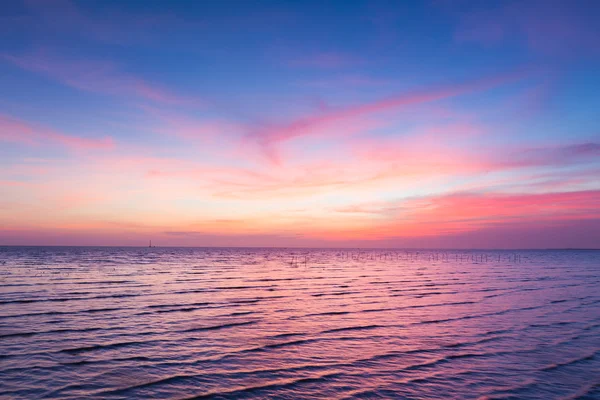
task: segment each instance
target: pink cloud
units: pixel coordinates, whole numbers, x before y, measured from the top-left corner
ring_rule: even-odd
[[[492,168],[503,169],[490,163],[491,157],[486,149],[473,143],[473,138],[488,135],[488,130],[485,126],[466,120],[457,119],[456,122],[449,121],[445,123],[439,122],[435,124],[405,131],[401,134],[378,138],[368,137],[353,138],[342,145],[357,165],[379,166],[379,173],[374,175],[372,179],[382,181],[397,178],[429,178],[472,175],[488,171]]]
[[[181,182],[189,186],[191,182],[193,187],[210,189],[216,191],[232,188],[242,188],[257,187],[274,184],[280,181],[274,174],[264,171],[243,167],[219,166],[207,162],[174,158],[132,155],[122,156],[111,154],[105,157],[100,157],[90,160],[98,170],[105,174],[126,170],[130,174],[136,177],[136,182],[143,182],[151,184],[165,182]]]
[[[0,54],[0,58],[10,62],[23,69],[45,75],[68,86],[84,91],[109,95],[136,98],[169,105],[201,105],[200,100],[177,95],[168,90],[149,83],[138,77],[121,72],[110,62],[98,61],[61,59],[44,51],[40,51],[33,53],[19,56],[6,54]]]
[[[390,240],[419,242],[429,246],[433,243],[451,243],[462,248],[478,242],[454,241],[477,232],[502,231],[509,238],[511,228],[520,233],[527,225],[529,230],[574,226],[582,221],[600,220],[600,215],[596,205],[600,197],[599,190],[567,190],[560,187],[526,185],[534,176],[519,177],[520,186],[512,179],[509,190],[565,190],[560,192],[538,193],[506,193],[490,187],[490,180],[481,183],[482,187],[456,193],[414,197],[389,201],[359,202],[327,210],[327,203],[313,203],[312,199],[322,194],[335,195],[337,199],[381,198],[377,191],[370,193],[371,181],[385,178],[375,174],[374,163],[357,162],[353,160],[317,160],[310,165],[286,166],[261,170],[236,167],[218,167],[201,161],[152,157],[121,156],[100,153],[87,160],[86,165],[90,169],[82,178],[97,176],[90,187],[69,185],[68,190],[57,190],[60,180],[39,189],[43,200],[32,208],[22,205],[15,208],[31,233],[29,243],[44,232],[68,232],[71,238],[80,234],[89,239],[100,234],[123,234],[123,229],[104,222],[117,218],[132,224],[128,229],[132,237],[149,236],[163,240],[160,232],[182,232],[183,237],[196,234],[209,242],[224,235],[233,241],[247,239],[247,243],[260,243],[259,235],[279,235],[292,225],[294,232],[312,240],[324,240],[345,245],[362,243],[380,245]],[[158,208],[149,208],[126,215],[112,212],[126,207],[134,198],[136,203],[147,195],[160,205],[175,203],[181,199],[210,199],[228,204],[239,213],[235,218],[228,212],[209,218],[175,213],[162,220],[156,216]],[[39,204],[70,208],[77,207],[82,214],[81,220],[58,214],[57,220],[40,221],[28,219],[27,215],[39,210]],[[293,213],[280,208],[283,199],[293,199],[294,207],[309,205],[307,212]],[[380,186],[402,193],[402,185],[393,183]],[[403,175],[407,171],[401,166],[390,172],[390,177]],[[447,172],[429,168],[421,170],[425,176]],[[8,217],[6,227],[17,229],[14,217]],[[189,243],[175,236],[169,240],[178,245]],[[408,189],[414,187],[416,180],[410,179]],[[379,166],[390,167],[389,161],[384,161]],[[145,221],[141,226],[134,225],[135,221]]]
[[[218,166],[205,162],[162,157],[126,156],[109,155],[88,161],[105,175],[125,170],[139,182],[158,187],[164,184],[180,184],[208,193],[217,198],[254,200],[284,198],[300,198],[311,195],[316,190],[323,191],[346,187],[357,184],[372,175],[372,171],[367,167],[358,172],[350,160],[344,163],[329,161],[317,161],[307,165],[296,165],[276,169],[262,165],[251,167]]]
[[[577,218],[600,217],[600,209],[596,206],[600,197],[600,190],[589,190],[591,191],[555,192],[537,194],[469,193],[460,193],[445,195],[428,199],[417,199],[408,203],[409,207],[418,210],[419,208],[435,218],[442,215],[447,219],[460,221],[469,220],[478,223],[484,219],[507,218],[558,218],[562,217]]]
[[[29,184],[26,182],[19,181],[5,180],[0,180],[0,186],[11,187],[21,187],[26,186]]]
[[[560,166],[597,161],[600,157],[600,143],[589,142],[588,143],[570,144],[560,146],[525,149],[499,158],[496,162],[500,165],[508,167],[548,166]]]
[[[421,182],[441,182],[448,177],[466,177],[477,178],[475,189],[505,185],[516,188],[549,189],[566,189],[584,187],[590,177],[576,181],[565,176],[560,187],[550,179],[560,179],[563,175],[555,171],[546,175],[520,172],[518,181],[513,177],[484,178],[483,173],[505,173],[531,167],[558,167],[576,165],[593,161],[596,148],[592,143],[571,145],[549,149],[543,148],[530,150],[541,155],[536,157],[526,155],[529,150],[516,150],[509,148],[497,148],[493,149],[453,146],[459,140],[481,134],[485,129],[475,124],[457,123],[444,126],[433,126],[415,135],[383,141],[365,138],[356,138],[336,146],[336,157],[331,157],[331,150],[323,149],[323,156],[328,155],[326,160],[314,153],[309,157],[296,156],[274,170],[269,164],[248,165],[243,167],[217,166],[201,162],[151,157],[141,158],[130,157],[107,160],[107,165],[120,169],[139,172],[142,176],[157,181],[197,182],[196,185],[212,192],[215,197],[234,199],[253,199],[302,198],[316,192],[328,192],[340,190],[370,191],[393,183],[396,189],[417,179]],[[564,159],[557,155],[564,154],[579,154]]]
[[[49,129],[43,127],[35,126],[26,122],[18,120],[8,116],[0,114],[0,140],[8,142],[19,143],[29,145],[39,145],[45,143],[56,143],[75,150],[88,149],[110,149],[114,148],[114,142],[112,138],[106,137],[98,139],[92,138],[86,138],[68,135]]]
[[[357,204],[339,208],[335,211],[347,214],[378,214],[384,216],[380,223],[372,227],[357,230],[354,234],[359,237],[370,236],[380,238],[405,236],[410,237],[456,234],[501,226],[509,227],[514,224],[529,224],[535,227],[560,222],[588,220],[600,220],[600,210],[597,206],[600,200],[600,190],[588,190],[587,191],[555,192],[533,194],[485,193],[465,192],[404,199],[394,202],[381,202]]]
[[[590,181],[589,176],[578,182],[572,179],[563,179],[563,187],[549,181],[564,176],[555,171],[546,176],[532,174],[537,170],[522,172],[525,167],[560,167],[584,164],[593,161],[598,149],[594,143],[573,144],[560,147],[525,149],[456,145],[462,140],[469,140],[475,135],[486,135],[485,126],[460,121],[455,123],[432,125],[420,131],[413,131],[401,136],[393,136],[386,140],[357,137],[335,144],[333,149],[327,147],[298,154],[298,147],[304,142],[296,142],[280,149],[285,156],[288,150],[292,156],[276,168],[269,164],[251,162],[251,156],[243,154],[235,160],[244,162],[237,166],[230,166],[219,152],[221,166],[210,161],[129,155],[105,158],[98,167],[106,173],[106,169],[124,170],[157,186],[173,182],[207,191],[217,198],[238,199],[277,199],[304,198],[315,193],[327,193],[335,191],[368,192],[388,187],[412,189],[428,182],[443,184],[449,177],[454,180],[468,177],[476,189],[505,186],[522,189],[532,188],[537,191],[544,189],[561,189],[586,188],[585,183]],[[324,125],[312,134],[333,135],[326,127],[338,129],[344,134],[369,130],[369,126],[361,123],[369,120],[361,119],[356,123]],[[194,129],[188,132],[191,138],[207,135],[212,138],[212,130]],[[511,175],[515,171],[519,171],[518,179]],[[490,173],[505,175],[499,176],[486,176]]]
[[[242,126],[233,122],[222,119],[213,118],[207,119],[199,119],[171,111],[167,111],[162,108],[142,105],[140,108],[144,110],[149,118],[155,119],[148,129],[161,134],[169,136],[175,136],[188,141],[207,144],[217,142],[222,145],[225,139],[233,139],[237,137],[241,134]]]
[[[248,137],[255,139],[263,148],[268,157],[273,161],[278,162],[276,144],[281,142],[302,136],[311,135],[325,127],[344,121],[348,124],[355,123],[357,118],[377,113],[409,106],[432,102],[472,92],[484,90],[520,79],[525,75],[522,71],[492,78],[478,80],[462,84],[446,86],[407,93],[368,103],[360,104],[344,108],[322,110],[315,114],[306,116],[287,123],[258,126]]]
[[[348,247],[351,242],[356,246],[396,248],[432,248],[436,249],[445,248],[455,249],[459,248],[480,249],[533,249],[598,248],[598,241],[600,237],[600,219],[581,219],[568,221],[560,220],[535,223],[528,221],[521,222],[515,221],[509,224],[487,226],[463,232],[441,233],[436,235],[410,236],[402,235],[396,236],[392,235],[368,241],[359,239],[341,242]]]
[[[393,175],[397,173],[427,175],[475,174],[512,171],[528,168],[558,168],[570,166],[582,166],[595,163],[600,159],[600,144],[594,142],[565,144],[553,146],[522,148],[511,146],[492,146],[469,142],[466,147],[461,140],[467,140],[473,137],[488,134],[487,128],[468,121],[431,126],[399,137],[391,137],[386,139],[356,138],[344,144],[359,164],[372,163],[391,166],[386,174]]]

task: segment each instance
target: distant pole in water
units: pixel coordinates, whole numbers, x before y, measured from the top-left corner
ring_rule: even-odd
[[[153,247],[152,246],[151,239],[149,242],[149,248]]]

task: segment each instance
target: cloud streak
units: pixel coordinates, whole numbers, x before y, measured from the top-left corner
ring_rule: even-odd
[[[567,224],[571,222],[583,220],[600,220],[600,211],[596,205],[600,200],[600,190],[587,190],[587,191],[553,192],[535,194],[527,193],[507,193],[463,192],[405,199],[394,202],[383,202],[359,204],[338,208],[336,212],[346,214],[373,214],[381,217],[380,221],[375,227],[362,229],[353,233],[359,237],[367,234],[379,238],[431,236],[458,234],[496,227],[527,224],[531,228],[544,226],[548,224],[560,221]]]
[[[57,144],[73,150],[88,150],[92,149],[105,150],[113,149],[116,145],[111,137],[95,138],[87,138],[69,135],[50,129],[34,125],[24,121],[13,118],[9,116],[0,114],[0,140],[7,142],[29,145]]]
[[[513,73],[481,79],[465,83],[419,90],[408,93],[404,93],[379,100],[355,105],[343,108],[329,109],[282,124],[264,124],[255,128],[248,137],[257,141],[271,161],[277,163],[281,161],[278,156],[276,147],[279,143],[300,137],[334,131],[341,128],[335,126],[344,123],[348,125],[355,123],[356,119],[374,114],[432,102],[492,88],[505,84],[517,81],[527,75],[522,71]],[[343,124],[341,130],[345,130]]]
[[[198,106],[203,103],[197,99],[175,94],[168,90],[149,83],[141,78],[121,72],[112,62],[70,59],[63,59],[50,54],[45,50],[21,55],[5,54],[0,54],[0,58],[13,64],[22,69],[44,75],[63,84],[79,90],[100,94],[123,97],[130,99],[139,99],[166,105],[193,106]]]

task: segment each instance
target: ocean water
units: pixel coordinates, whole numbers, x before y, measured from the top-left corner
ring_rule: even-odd
[[[0,397],[4,399],[206,399],[600,399],[600,251],[463,251],[267,249],[0,247]]]

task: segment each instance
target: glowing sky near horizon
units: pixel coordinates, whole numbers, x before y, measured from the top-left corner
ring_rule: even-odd
[[[4,2],[0,10],[0,244],[83,245],[145,245],[151,238],[157,246],[316,246],[497,248],[600,247],[600,24],[600,2],[594,1],[244,1],[26,1]]]

